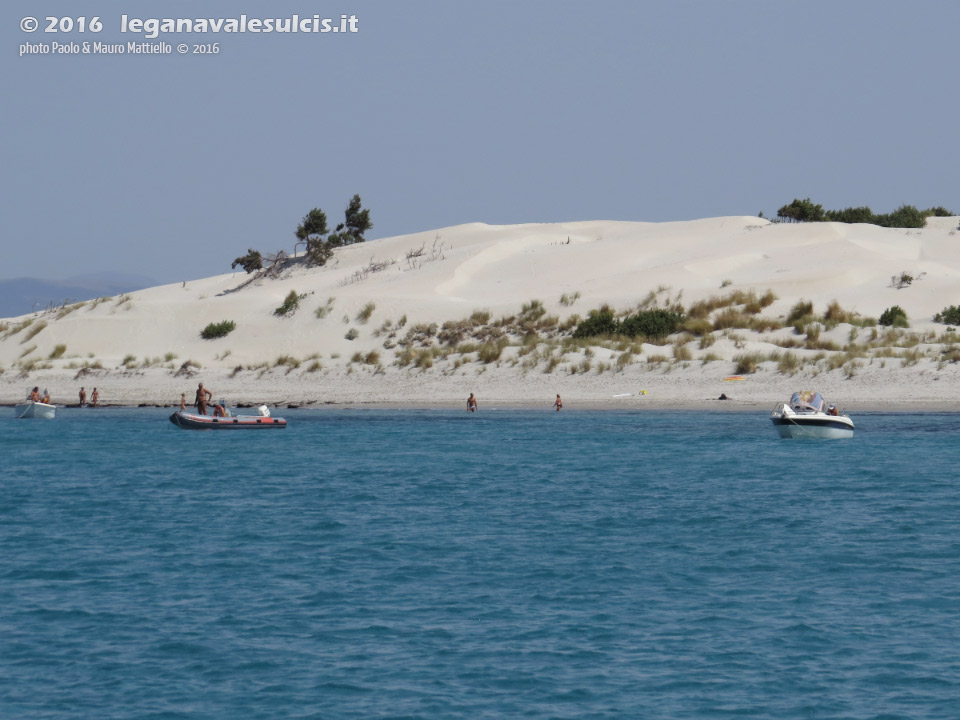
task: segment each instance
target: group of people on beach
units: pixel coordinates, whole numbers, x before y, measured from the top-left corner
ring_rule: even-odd
[[[205,388],[202,382],[198,384],[195,396],[194,405],[199,415],[207,415],[208,409],[208,405],[212,402],[213,394],[209,389]],[[475,413],[478,409],[478,402],[475,394],[471,392],[467,400],[467,410]],[[214,416],[222,416],[226,413],[226,409],[220,404],[214,404]],[[553,406],[558,412],[562,410],[563,404],[560,394],[557,394]],[[186,394],[181,392],[180,407],[180,411],[186,411],[187,407]]]
[[[35,386],[29,394],[29,401],[47,404],[51,404],[51,396],[49,390],[45,388],[41,394],[38,386]],[[79,393],[79,407],[83,407],[88,406],[85,387],[81,387]],[[98,406],[99,400],[99,393],[97,388],[94,388],[92,394],[90,405],[94,407]]]
[[[476,412],[478,408],[478,404],[475,395],[471,392],[467,400],[467,410],[470,412]],[[563,406],[561,395],[557,393],[556,399],[553,405],[557,412],[561,411]]]
[[[213,394],[210,390],[206,389],[202,382],[198,384],[194,404],[199,415],[207,415],[208,405],[212,402]],[[48,390],[44,389],[43,394],[39,393],[39,387],[34,387],[30,394],[30,400],[35,402],[50,403],[50,396]],[[478,402],[476,396],[471,392],[467,400],[467,411],[472,412],[478,411]],[[79,407],[88,406],[85,387],[81,387],[79,393]],[[98,388],[94,387],[89,405],[97,408],[99,401]],[[220,404],[214,404],[214,416],[222,416],[226,414],[226,409]],[[553,406],[557,412],[562,410],[563,404],[560,394],[557,394]],[[180,410],[185,411],[187,407],[186,400],[186,393],[181,393]]]

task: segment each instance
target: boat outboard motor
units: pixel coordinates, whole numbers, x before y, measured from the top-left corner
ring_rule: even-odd
[[[270,412],[269,408],[265,405],[261,405],[258,409],[259,416],[264,417],[270,417]]]

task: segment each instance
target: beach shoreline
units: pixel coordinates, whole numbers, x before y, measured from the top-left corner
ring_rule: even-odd
[[[77,407],[79,389],[84,386],[89,404],[93,388],[98,388],[101,407],[179,407],[181,392],[190,408],[199,382],[231,408],[252,407],[264,404],[274,408],[423,410],[466,409],[466,398],[472,391],[478,399],[480,413],[491,408],[552,411],[557,392],[563,396],[564,412],[580,410],[645,411],[721,411],[768,412],[797,390],[818,390],[846,412],[960,412],[960,404],[945,395],[960,381],[960,366],[948,365],[939,370],[932,363],[905,368],[867,368],[858,375],[847,379],[836,373],[813,376],[785,376],[770,368],[739,379],[725,380],[722,368],[701,368],[694,365],[666,373],[637,366],[615,373],[585,375],[524,373],[512,369],[473,367],[454,377],[396,368],[376,371],[333,368],[317,374],[272,372],[258,378],[256,373],[237,374],[224,370],[212,370],[185,377],[162,371],[139,373],[104,371],[78,379],[71,375],[47,371],[22,377],[0,374],[0,406],[14,406],[34,386],[50,390],[53,403],[63,407]]]
[[[98,388],[101,404],[177,406],[182,393],[190,405],[199,381],[229,405],[399,407],[459,407],[475,392],[482,410],[491,404],[549,409],[559,393],[567,408],[769,410],[798,390],[817,390],[844,410],[952,411],[951,388],[960,385],[960,332],[936,319],[955,292],[960,271],[957,218],[929,218],[925,228],[911,230],[839,223],[773,223],[755,217],[727,217],[670,223],[588,222],[503,226],[476,223],[338,248],[328,265],[310,268],[299,258],[270,277],[238,272],[69,305],[0,322],[0,403],[15,404],[34,386],[49,388],[54,404],[75,404],[81,387]],[[576,332],[583,320],[605,308],[610,317],[635,319],[644,313],[673,313],[684,322],[659,338],[609,333],[581,338]],[[909,317],[909,328],[878,325],[883,312],[896,305]],[[433,242],[443,250],[427,256],[415,255]],[[911,283],[892,282],[910,271]]]

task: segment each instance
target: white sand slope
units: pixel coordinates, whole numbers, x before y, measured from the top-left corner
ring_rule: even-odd
[[[735,290],[773,291],[780,299],[763,314],[782,317],[801,297],[812,301],[820,314],[834,298],[846,309],[875,318],[893,304],[905,309],[915,330],[946,329],[930,321],[933,314],[960,301],[960,237],[957,218],[932,218],[922,231],[831,223],[775,224],[753,217],[726,217],[671,223],[585,222],[505,226],[470,224],[341,248],[325,268],[293,267],[278,279],[255,280],[241,272],[154,288],[84,306],[63,315],[51,312],[8,319],[0,336],[0,402],[17,401],[29,385],[48,386],[59,402],[74,402],[79,385],[98,386],[106,402],[171,403],[201,379],[234,401],[456,403],[470,391],[496,402],[551,402],[557,391],[580,403],[604,403],[626,393],[638,403],[682,406],[727,393],[739,402],[768,404],[798,386],[817,386],[852,403],[878,404],[885,396],[904,403],[935,405],[949,401],[946,385],[956,378],[956,364],[937,362],[934,348],[916,363],[864,359],[855,373],[807,369],[797,377],[784,375],[770,362],[741,381],[725,381],[739,352],[775,350],[769,338],[752,332],[739,342],[721,336],[710,349],[689,343],[693,358],[686,362],[647,362],[650,356],[671,355],[671,347],[644,346],[644,354],[617,372],[596,367],[615,360],[618,352],[598,347],[591,356],[571,352],[553,367],[522,368],[516,347],[506,349],[499,365],[453,355],[427,369],[394,366],[395,344],[412,326],[463,319],[476,310],[488,310],[493,319],[518,313],[522,305],[536,299],[561,320],[607,304],[626,311],[660,288],[685,303]],[[199,333],[208,323],[233,320],[237,328],[224,339],[202,340]],[[273,313],[291,290],[304,296],[296,313],[282,319]],[[890,278],[906,271],[916,279],[907,288],[892,288]],[[851,327],[842,325],[830,334],[841,347],[847,343]],[[174,375],[188,359],[201,366],[196,376]],[[379,352],[378,364],[350,362],[353,355]],[[280,356],[294,357],[301,365],[273,367]],[[367,322],[357,316],[369,302],[375,306]],[[573,305],[561,305],[561,295],[578,295]],[[386,324],[397,333],[391,341],[380,329]],[[701,364],[708,351],[721,360]],[[315,314],[320,306],[331,307],[325,318]],[[60,358],[50,359],[59,345],[66,346]]]

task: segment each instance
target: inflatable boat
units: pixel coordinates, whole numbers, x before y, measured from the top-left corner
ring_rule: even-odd
[[[231,415],[228,410],[222,415],[202,415],[181,410],[174,413],[169,418],[172,423],[181,429],[207,430],[270,429],[281,429],[286,427],[287,423],[285,419],[271,417],[269,410],[266,406],[259,406],[258,415]]]

